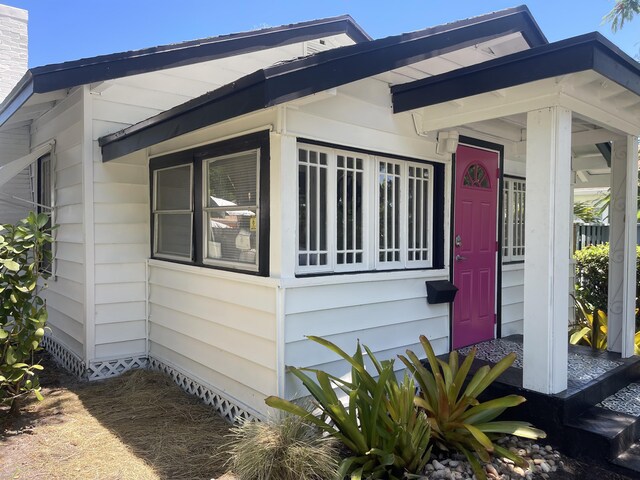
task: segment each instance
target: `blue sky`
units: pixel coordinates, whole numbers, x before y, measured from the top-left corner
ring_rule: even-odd
[[[397,34],[509,7],[520,4],[515,0],[460,0],[456,2],[440,0],[400,0],[379,2],[371,0],[324,0],[320,2],[265,0],[175,0],[0,0],[0,2],[29,10],[29,34],[30,38],[29,61],[30,67],[104,54],[283,24],[348,13],[374,38]],[[597,30],[605,35],[629,54],[636,56],[640,50],[640,17],[615,34],[611,33],[609,26],[601,24],[602,17],[613,7],[613,0],[530,0],[527,4],[550,42]]]

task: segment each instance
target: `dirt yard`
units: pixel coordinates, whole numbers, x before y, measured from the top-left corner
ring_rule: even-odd
[[[215,479],[225,473],[226,456],[218,450],[227,440],[229,425],[209,407],[184,393],[168,378],[162,374],[143,371],[135,371],[118,378],[90,383],[79,382],[62,371],[45,355],[44,359],[45,370],[41,378],[45,400],[41,402],[32,399],[24,403],[22,416],[9,420],[5,416],[6,411],[0,411],[0,479],[63,479],[94,480],[139,479]]]
[[[19,417],[8,420],[0,408],[0,480],[16,479],[79,480],[216,479],[227,471],[225,447],[230,426],[209,407],[183,392],[166,375],[144,371],[134,371],[117,378],[92,383],[80,382],[60,369],[44,353],[43,362],[45,369],[41,377],[45,399],[42,403],[32,399],[26,402]],[[565,468],[547,476],[550,480],[623,480],[627,478],[596,466],[565,458]]]

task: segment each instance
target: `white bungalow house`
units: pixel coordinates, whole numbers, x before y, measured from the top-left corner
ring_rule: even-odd
[[[359,339],[383,359],[411,349],[419,352],[418,335],[427,334],[438,352],[516,333],[524,334],[524,387],[550,394],[567,388],[567,339],[573,149],[602,142],[612,145],[611,173],[614,196],[610,324],[611,350],[633,355],[635,289],[635,219],[636,142],[640,129],[640,65],[596,33],[549,44],[525,6],[374,41],[349,16],[345,16],[30,69],[0,106],[0,138],[27,138],[22,154],[2,157],[0,181],[7,188],[17,172],[33,172],[35,187],[22,198],[52,209],[55,232],[53,275],[46,292],[51,328],[46,347],[77,374],[100,379],[148,363],[171,374],[183,387],[213,404],[225,415],[265,415],[264,396],[275,394],[292,398],[305,392],[287,374],[286,365],[318,367],[342,376],[347,366],[304,336],[320,334],[350,351]],[[427,294],[425,282],[448,281],[459,289],[452,305]]]

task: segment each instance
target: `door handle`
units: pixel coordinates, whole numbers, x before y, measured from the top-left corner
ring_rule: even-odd
[[[455,258],[456,261],[460,261],[467,260],[467,257],[462,256],[460,255],[456,255]]]

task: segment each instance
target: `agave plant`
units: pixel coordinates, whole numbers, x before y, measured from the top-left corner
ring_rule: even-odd
[[[515,361],[515,354],[509,354],[491,368],[485,365],[478,370],[464,388],[475,354],[475,347],[460,365],[457,351],[450,352],[448,363],[437,358],[429,341],[425,336],[421,336],[420,341],[426,354],[430,370],[424,366],[420,360],[412,351],[407,350],[407,356],[399,355],[400,359],[414,376],[420,388],[420,393],[415,402],[418,407],[426,413],[431,427],[431,434],[437,446],[444,450],[455,450],[464,454],[470,463],[477,479],[487,479],[478,459],[488,463],[492,454],[507,458],[523,468],[527,468],[528,464],[523,458],[494,443],[496,439],[508,434],[534,439],[547,436],[543,431],[533,428],[529,423],[516,421],[495,421],[507,408],[517,406],[525,401],[524,396],[510,395],[480,403],[477,397]]]
[[[416,391],[413,379],[406,375],[400,383],[396,378],[392,360],[379,362],[368,347],[358,344],[355,353],[352,357],[331,342],[312,335],[309,339],[322,345],[336,353],[350,364],[352,369],[350,382],[320,370],[289,367],[291,372],[301,381],[315,400],[317,407],[321,413],[317,416],[301,406],[278,397],[271,396],[265,400],[268,405],[302,417],[338,439],[354,454],[340,463],[339,478],[350,475],[352,479],[371,478],[398,479],[406,475],[422,472],[430,456],[430,427],[426,413],[417,409],[414,404]],[[377,372],[377,379],[365,369],[363,347]],[[336,393],[336,389],[346,395],[345,405]],[[315,378],[304,372],[312,373]]]

